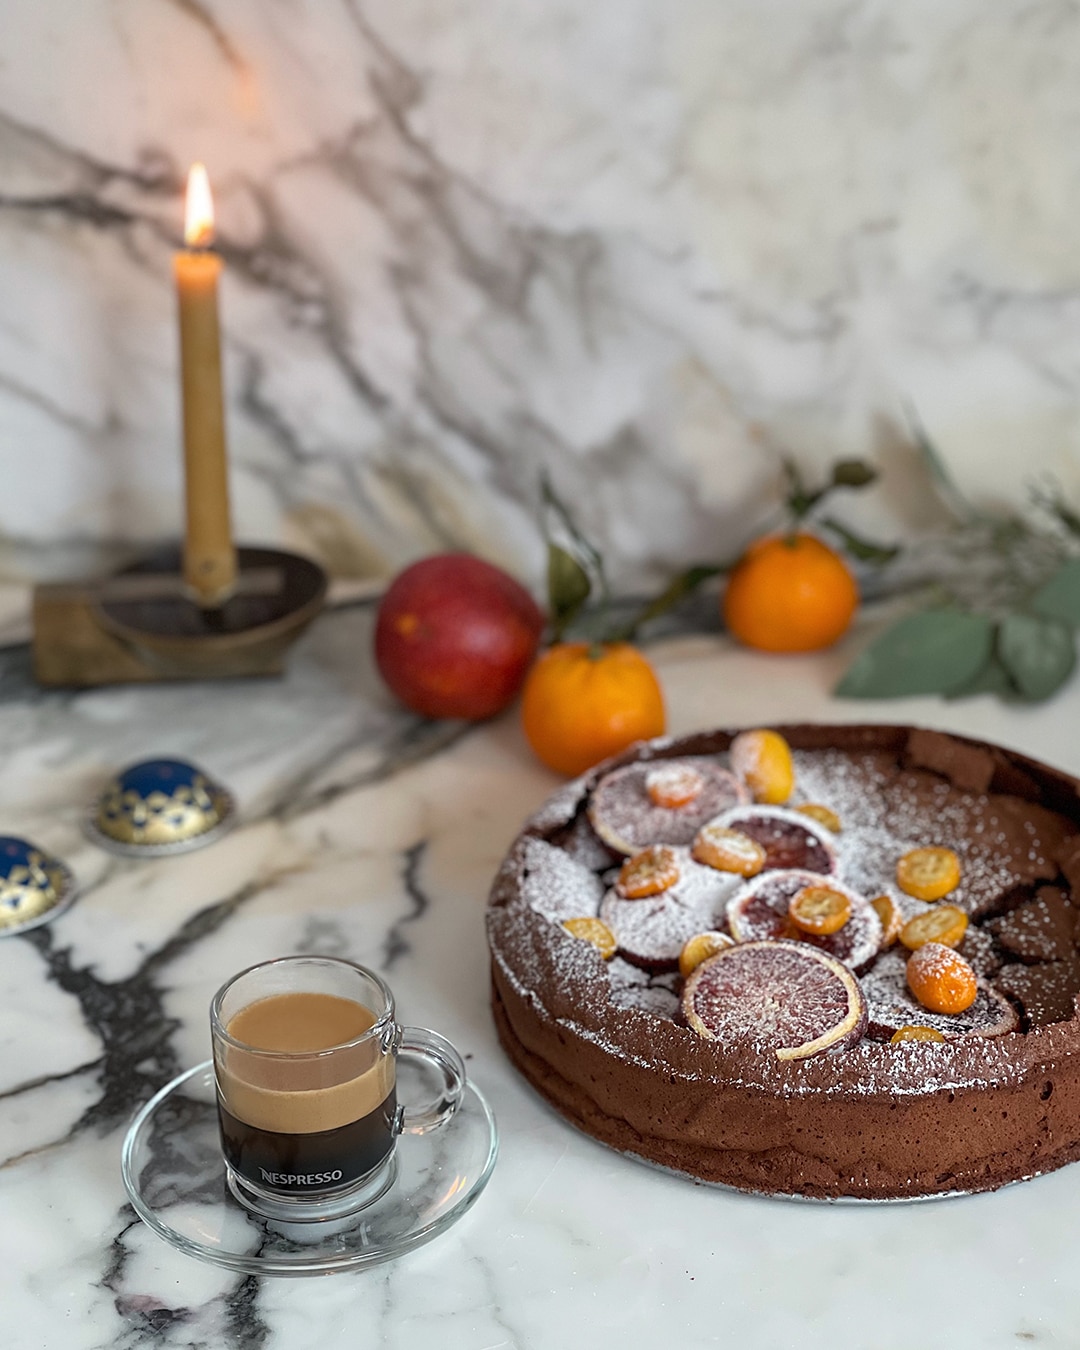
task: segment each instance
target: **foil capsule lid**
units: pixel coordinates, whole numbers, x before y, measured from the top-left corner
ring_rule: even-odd
[[[90,839],[110,851],[129,857],[158,857],[184,852],[208,844],[221,837],[234,822],[235,804],[231,794],[201,769],[185,760],[164,758],[142,761],[126,768],[107,786],[92,809],[85,826]]]
[[[0,836],[0,937],[12,936],[50,921],[66,909],[75,897],[76,887],[74,876],[65,863],[28,841],[16,837]]]

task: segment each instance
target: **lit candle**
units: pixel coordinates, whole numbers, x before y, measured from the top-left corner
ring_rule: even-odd
[[[174,267],[178,299],[181,355],[186,517],[183,570],[185,581],[202,608],[217,608],[229,598],[236,586],[236,553],[231,536],[217,291],[222,259],[211,249],[214,233],[213,207],[205,167],[196,163],[190,170],[186,195],[185,250],[176,253]]]

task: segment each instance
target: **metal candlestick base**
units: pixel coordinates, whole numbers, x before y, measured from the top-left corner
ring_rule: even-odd
[[[242,547],[238,549],[238,591],[220,609],[204,610],[187,596],[181,577],[181,556],[179,548],[162,549],[96,586],[45,585],[35,590],[33,654],[36,677],[41,685],[79,687],[142,681],[239,678],[282,674],[285,654],[324,605],[328,582],[324,570],[311,560],[282,550]]]

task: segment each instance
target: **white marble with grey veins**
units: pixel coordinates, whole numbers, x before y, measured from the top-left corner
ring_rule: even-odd
[[[318,619],[281,682],[40,694],[25,681],[25,651],[0,652],[0,830],[23,832],[70,860],[83,896],[50,926],[0,941],[0,1261],[4,1350],[519,1350],[736,1344],[752,1350],[910,1350],[913,1344],[984,1350],[1075,1342],[1075,1217],[1080,1201],[1080,1165],[986,1196],[921,1205],[821,1206],[746,1198],[668,1176],[601,1148],[551,1113],[503,1060],[490,1021],[482,909],[494,870],[521,822],[557,785],[528,755],[513,712],[479,729],[420,722],[396,709],[379,688],[369,662],[370,610],[360,605]],[[160,1083],[208,1057],[208,1000],[223,979],[250,961],[294,951],[336,952],[380,968],[396,988],[402,1020],[439,1027],[457,1043],[498,1117],[503,1147],[492,1181],[472,1211],[434,1242],[397,1262],[362,1273],[296,1280],[245,1278],[178,1254],[138,1221],[125,1203],[118,1158],[129,1115]],[[713,637],[674,638],[654,648],[675,734],[716,724],[903,718],[1001,741],[1080,772],[1080,693],[1074,687],[1043,708],[1008,709],[988,698],[873,705],[834,702],[826,693],[849,652],[769,662]],[[128,758],[166,752],[191,755],[235,788],[242,819],[233,834],[204,851],[151,863],[114,859],[84,841],[78,825],[88,794]]]
[[[0,572],[61,575],[178,529],[177,378],[169,257],[179,231],[181,178],[193,158],[208,161],[220,208],[234,484],[240,534],[317,549],[338,572],[382,572],[433,548],[466,545],[534,577],[541,557],[535,521],[537,471],[546,465],[627,587],[683,561],[727,557],[771,496],[781,449],[812,463],[843,453],[878,455],[888,481],[848,513],[865,527],[899,535],[928,523],[924,486],[913,477],[901,409],[910,400],[963,484],[985,500],[1018,499],[1031,475],[1051,471],[1077,496],[1080,363],[1080,159],[1080,12],[1067,0],[922,0],[904,5],[855,0],[311,0],[5,0],[0,70]]]

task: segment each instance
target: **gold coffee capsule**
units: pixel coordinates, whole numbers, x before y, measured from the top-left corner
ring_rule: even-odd
[[[204,846],[221,837],[233,823],[236,805],[230,793],[193,764],[183,760],[162,758],[139,762],[123,771],[103,792],[87,820],[87,832],[91,839],[106,849],[125,856],[144,857],[166,856]]]
[[[11,936],[47,922],[59,915],[74,900],[76,889],[73,874],[63,862],[27,841],[16,837],[0,837],[0,937]]]

